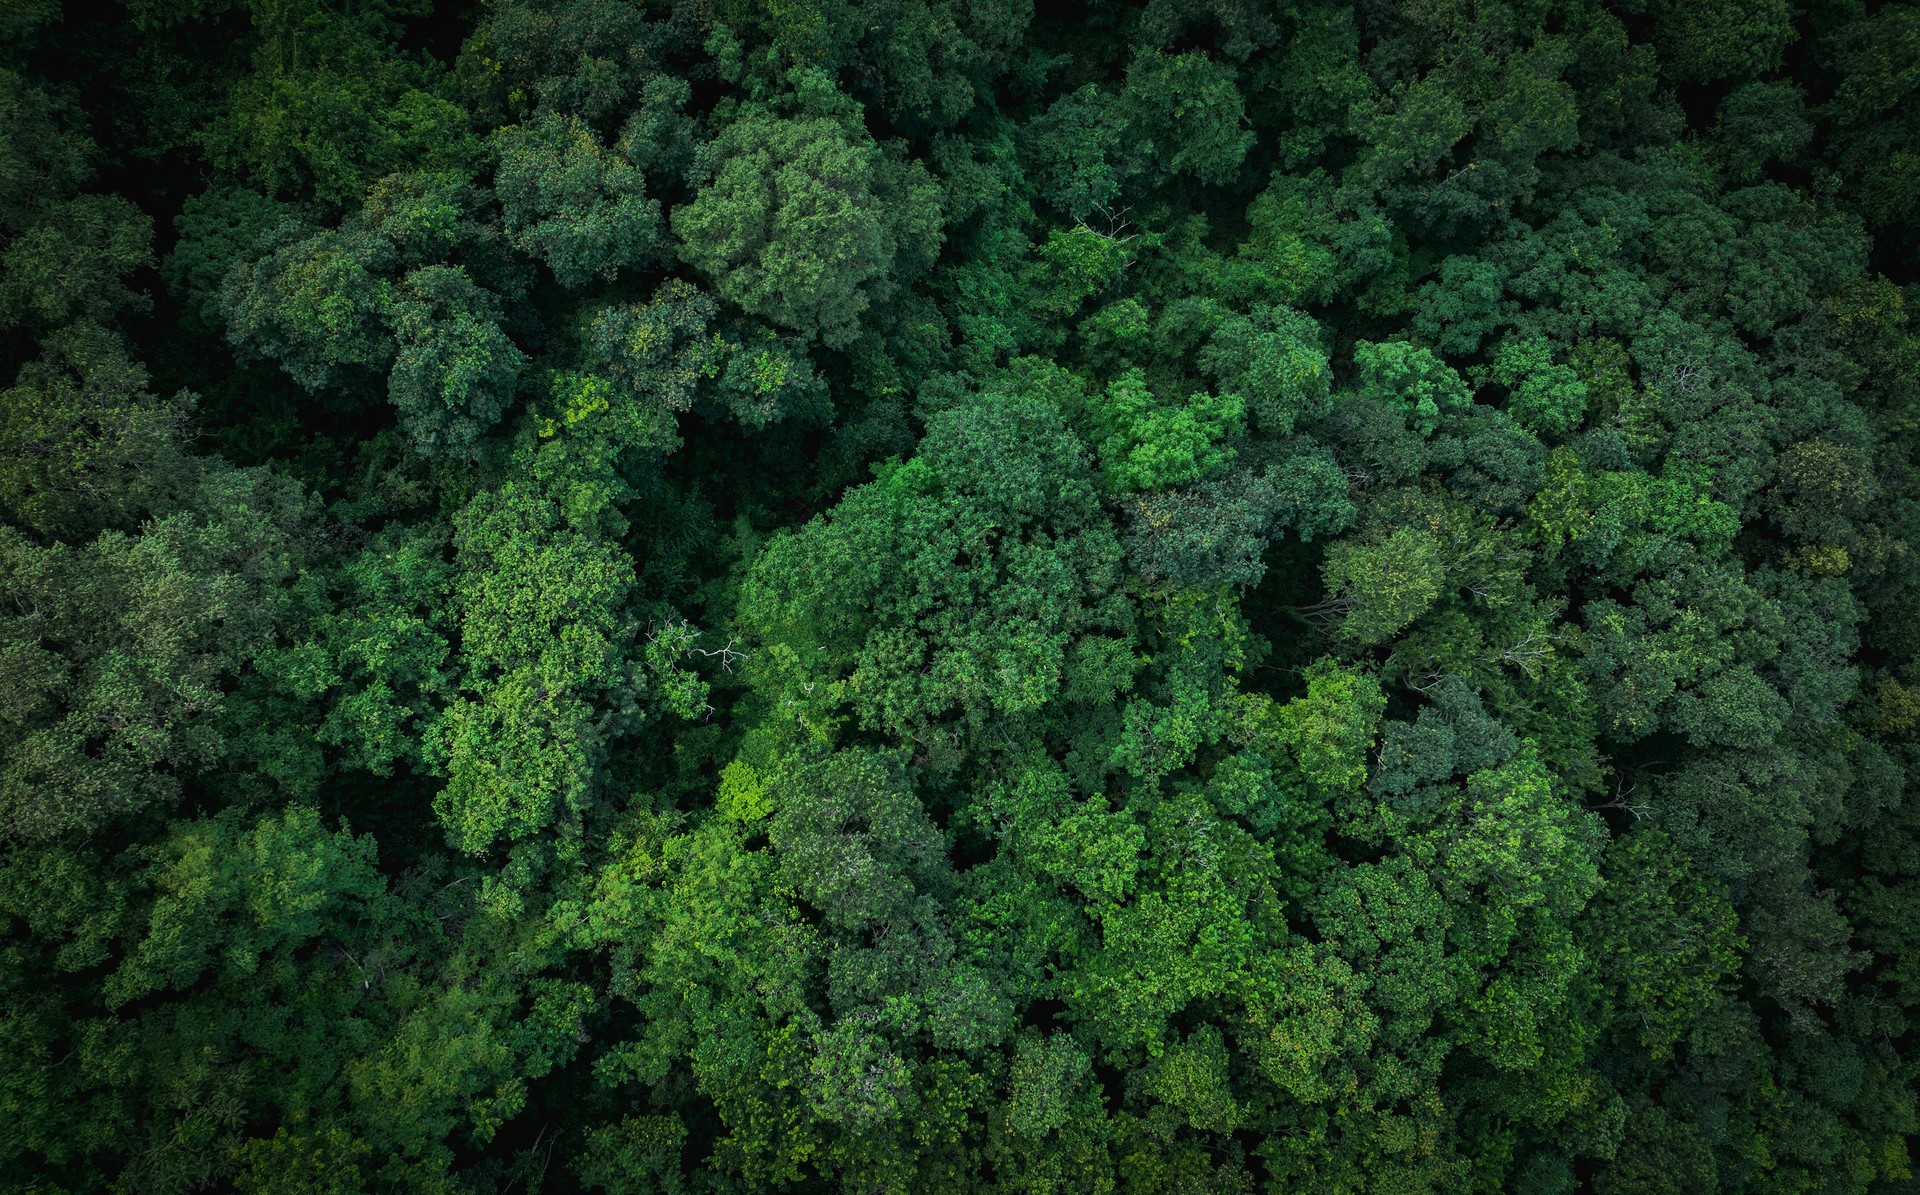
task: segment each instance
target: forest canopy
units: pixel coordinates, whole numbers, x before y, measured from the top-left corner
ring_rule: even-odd
[[[0,1191],[24,1192],[1229,1193],[1900,1195],[1920,1186],[1920,669],[1920,5],[1890,0],[15,0],[0,4]]]

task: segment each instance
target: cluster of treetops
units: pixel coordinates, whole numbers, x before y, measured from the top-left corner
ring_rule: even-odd
[[[1920,1029],[1920,211],[1920,5],[1865,0],[226,0],[8,0],[0,8],[0,1181],[5,1192],[1228,1193],[1911,1193]]]

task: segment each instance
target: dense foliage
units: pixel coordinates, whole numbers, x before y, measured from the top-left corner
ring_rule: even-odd
[[[1920,7],[1910,0],[781,0],[9,0],[0,30],[0,1189],[25,1192],[1384,1192],[1909,1192],[1920,1108],[1920,438]]]

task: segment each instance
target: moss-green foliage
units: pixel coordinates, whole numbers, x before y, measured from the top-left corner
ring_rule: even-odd
[[[709,176],[694,200],[674,212],[673,223],[683,259],[710,279],[720,295],[746,312],[840,348],[852,341],[869,306],[892,299],[900,284],[930,261],[941,237],[937,192],[920,163],[889,157],[860,126],[828,116],[781,117],[756,111],[729,125],[700,151],[701,170]]]
[[[1858,1193],[1909,1190],[1920,1106],[1920,555],[1920,10],[1911,2],[1368,3],[748,0],[16,0],[0,13],[0,1186],[21,1191],[932,1192]]]

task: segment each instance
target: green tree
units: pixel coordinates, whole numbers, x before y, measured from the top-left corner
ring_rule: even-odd
[[[632,705],[639,684],[627,647],[632,631],[623,608],[632,573],[612,544],[569,519],[568,512],[531,484],[510,482],[503,490],[480,494],[456,517],[454,546],[460,557],[454,597],[466,670],[461,693],[429,730],[429,759],[448,779],[434,806],[456,847],[480,853],[503,837],[512,840],[534,836],[579,817],[596,794],[606,737],[592,699],[611,690],[621,692],[621,704]]]
[[[51,327],[75,318],[104,322],[128,306],[144,306],[146,298],[125,286],[124,277],[142,267],[153,266],[151,218],[119,196],[82,195],[47,210],[36,223],[8,241],[0,256],[0,324],[28,322]]]
[[[1357,540],[1338,540],[1328,551],[1321,573],[1329,597],[1324,608],[1337,618],[1340,634],[1363,646],[1381,643],[1413,622],[1431,606],[1440,595],[1446,571],[1437,539],[1419,527],[1401,527],[1391,531],[1377,530]]]
[[[1669,1056],[1690,1026],[1718,997],[1735,971],[1741,945],[1735,914],[1724,890],[1697,875],[1666,834],[1654,828],[1641,828],[1609,845],[1605,865],[1607,884],[1592,909],[1592,932],[1607,982],[1618,991],[1621,1020],[1656,1057]]]
[[[1407,415],[1411,425],[1423,434],[1431,434],[1444,414],[1458,413],[1471,407],[1472,396],[1458,374],[1430,351],[1411,344],[1393,342],[1378,344],[1363,341],[1355,346],[1356,390],[1362,397],[1381,402]]]
[[[1672,62],[1672,73],[1681,80],[1749,79],[1775,68],[1787,47],[1797,38],[1789,6],[1770,0],[1734,0],[1710,5],[1663,4],[1658,9],[1658,36]]]
[[[195,399],[185,392],[165,401],[147,392],[148,372],[130,357],[122,340],[97,326],[79,323],[46,338],[40,360],[24,365],[14,387],[0,397],[0,508],[15,525],[40,535],[82,540],[106,528],[130,530],[141,517],[170,509],[192,490],[196,471],[181,447]]]
[[[386,317],[393,331],[397,351],[389,376],[389,397],[399,412],[401,423],[420,451],[430,454],[469,455],[480,435],[497,423],[512,400],[518,375],[526,357],[500,330],[497,301],[457,267],[427,265],[406,275],[391,302]]]
[[[1076,643],[1088,636],[1125,634],[1127,620],[1117,585],[1121,546],[1100,506],[1084,451],[1064,422],[1057,398],[1078,395],[1078,381],[1036,361],[1013,370],[993,388],[935,416],[914,460],[890,467],[798,533],[773,540],[755,562],[740,603],[744,619],[765,646],[777,693],[803,710],[802,721],[830,718],[834,705],[849,701],[864,725],[920,739],[945,752],[990,721],[1034,712],[1063,692]]]
[[[918,163],[904,163],[890,156],[863,133],[827,116],[784,118],[758,113],[740,117],[700,151],[704,181],[695,200],[673,211],[672,222],[683,259],[712,279],[718,294],[747,312],[840,348],[852,341],[862,314],[930,264],[941,234],[937,191]]]
[[[1235,317],[1222,322],[1198,357],[1200,368],[1218,379],[1223,392],[1240,398],[1256,428],[1269,435],[1288,435],[1298,423],[1323,415],[1329,406],[1331,368],[1321,344],[1321,328],[1306,315],[1286,307],[1258,307],[1246,318]]]
[[[226,275],[235,265],[256,260],[262,240],[283,222],[296,217],[297,209],[265,195],[232,187],[215,187],[186,198],[174,224],[179,239],[162,264],[162,273],[171,292],[186,305],[189,321],[212,332],[224,329],[225,321],[219,300]]]
[[[590,128],[579,120],[550,115],[526,125],[507,127],[493,136],[500,160],[494,183],[506,229],[516,245],[547,265],[562,286],[575,290],[593,279],[612,280],[621,270],[645,266],[663,249],[660,204],[645,195],[645,179],[632,163],[600,146]]]
[[[1237,431],[1243,416],[1242,404],[1236,396],[1191,395],[1183,404],[1161,400],[1149,390],[1145,377],[1138,369],[1129,371],[1086,398],[1086,410],[1108,485],[1117,492],[1163,489],[1195,481],[1219,472],[1231,459],[1231,451],[1220,443]]]
[[[8,743],[0,770],[0,807],[7,837],[37,839],[94,830],[125,814],[177,800],[189,776],[223,762],[235,727],[223,727],[221,713],[235,678],[272,644],[287,597],[285,587],[303,558],[304,499],[280,480],[255,472],[213,474],[193,507],[155,519],[134,534],[111,529],[83,545],[36,545],[13,528],[0,528],[0,549],[14,602],[6,617],[7,665],[14,680],[7,709]]]
[[[1167,174],[1189,174],[1202,183],[1217,185],[1234,179],[1256,136],[1244,126],[1246,109],[1231,68],[1199,52],[1171,56],[1156,52],[1137,56],[1127,69],[1123,103],[1129,131],[1141,139],[1130,148],[1155,163],[1156,169]]]

